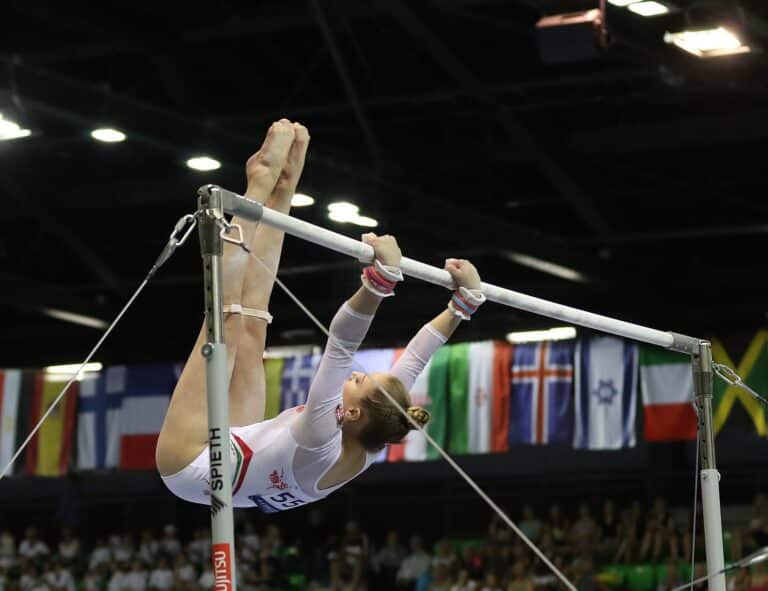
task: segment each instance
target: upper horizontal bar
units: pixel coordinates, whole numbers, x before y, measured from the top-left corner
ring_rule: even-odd
[[[653,329],[559,304],[483,282],[482,290],[488,300],[536,314],[561,320],[585,327],[674,350],[691,354],[697,353],[700,339]],[[372,247],[349,237],[264,207],[258,203],[214,185],[206,185],[199,191],[220,191],[225,212],[263,223],[281,230],[288,234],[352,257],[364,263],[371,263],[374,259],[374,251]],[[453,290],[455,286],[449,272],[404,256],[400,262],[403,274]]]

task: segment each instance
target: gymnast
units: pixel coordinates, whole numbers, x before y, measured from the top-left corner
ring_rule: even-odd
[[[225,244],[223,258],[223,304],[229,375],[230,445],[233,470],[233,505],[240,507],[257,507],[267,514],[293,508],[324,498],[366,470],[386,444],[401,442],[413,426],[379,389],[384,388],[420,427],[429,422],[429,412],[411,404],[408,391],[435,351],[448,339],[462,320],[468,320],[484,299],[477,270],[467,260],[447,259],[445,266],[457,286],[448,307],[418,331],[389,373],[352,372],[352,354],[358,349],[383,298],[394,295],[394,287],[403,278],[399,268],[401,253],[394,236],[367,234],[362,239],[375,250],[375,263],[362,271],[360,289],[338,310],[330,326],[330,337],[304,405],[285,410],[276,417],[265,421],[265,377],[263,363],[267,325],[272,319],[267,309],[282,249],[283,231],[237,218],[233,222],[242,225],[244,240],[260,263],[234,244]],[[210,504],[207,411],[205,363],[199,351],[206,339],[204,326],[175,388],[157,444],[156,462],[164,483],[176,496],[195,503]],[[287,213],[303,168],[310,137],[305,126],[284,119],[272,124],[260,149],[246,162],[247,197],[279,212]]]

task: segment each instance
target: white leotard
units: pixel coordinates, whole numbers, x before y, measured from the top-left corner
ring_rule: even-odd
[[[230,428],[230,446],[233,469],[233,503],[239,507],[256,507],[268,513],[289,509],[324,498],[350,480],[325,489],[318,489],[317,484],[338,460],[342,450],[342,433],[339,419],[342,406],[342,391],[353,365],[350,355],[356,351],[369,329],[373,316],[359,314],[346,303],[337,312],[330,326],[331,335],[310,388],[306,405],[285,410],[275,418],[250,425]],[[428,323],[413,338],[390,372],[402,381],[408,391],[433,354],[447,339]],[[191,464],[178,473],[163,478],[164,483],[177,496],[195,503],[210,504],[209,475],[209,452],[207,446]],[[364,464],[355,477],[367,469],[377,456],[377,452],[367,454]]]

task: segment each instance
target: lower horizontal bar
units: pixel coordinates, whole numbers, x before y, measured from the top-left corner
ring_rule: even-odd
[[[698,350],[699,339],[670,332],[661,331],[555,303],[483,282],[482,290],[488,300],[507,306],[604,332],[686,353],[693,354]],[[205,185],[200,191],[221,191],[225,212],[263,223],[281,230],[288,234],[340,253],[353,257],[363,263],[371,263],[375,257],[372,247],[357,240],[290,216],[277,212],[239,195],[212,185]],[[453,290],[455,286],[449,272],[404,256],[401,262],[402,274]]]

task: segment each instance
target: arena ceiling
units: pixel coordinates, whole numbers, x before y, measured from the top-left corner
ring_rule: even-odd
[[[179,10],[167,3],[91,4],[82,12],[53,1],[9,2],[4,5],[0,112],[12,114],[34,132],[29,138],[0,143],[0,191],[3,197],[0,267],[1,275],[0,365],[27,366],[80,360],[101,331],[50,318],[41,309],[65,310],[110,321],[145,275],[178,218],[194,208],[196,188],[209,181],[242,191],[244,161],[257,148],[270,121],[283,116],[305,123],[313,137],[301,189],[318,199],[314,206],[294,211],[299,217],[355,236],[362,230],[328,221],[324,205],[339,198],[353,201],[380,222],[379,231],[397,234],[406,255],[439,265],[447,255],[473,258],[488,281],[535,295],[657,327],[700,335],[750,332],[766,323],[768,288],[764,279],[768,209],[764,171],[768,118],[766,58],[760,54],[704,62],[618,43],[590,58],[555,65],[541,61],[534,25],[542,15],[594,7],[596,2],[540,0],[383,0],[379,2],[278,0],[244,3],[216,1]],[[192,241],[157,275],[97,358],[113,362],[182,359],[201,320],[202,293],[198,250]],[[358,282],[355,265],[337,255],[288,239],[282,263],[283,278],[324,321]],[[400,344],[448,300],[441,289],[409,281],[386,303],[370,338],[373,344]],[[508,329],[549,327],[558,323],[489,304],[459,338],[502,337]],[[275,293],[271,344],[320,342],[320,336],[285,296]],[[753,36],[768,42],[768,10],[762,0],[741,2]],[[576,270],[581,280],[564,279],[520,264],[522,254]],[[92,141],[88,131],[104,123],[125,130],[129,140],[113,146]],[[215,155],[224,165],[205,174],[185,168],[185,159],[200,152]]]

